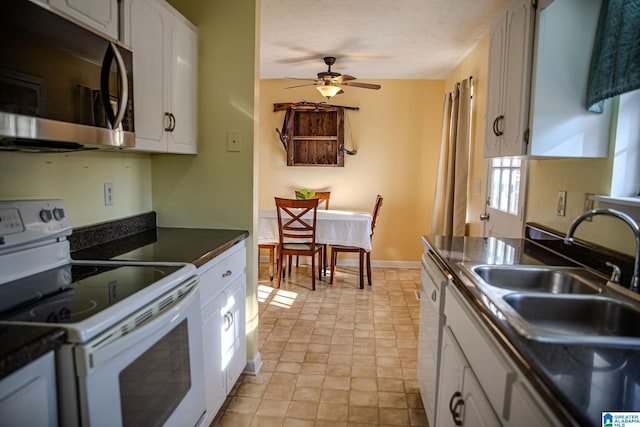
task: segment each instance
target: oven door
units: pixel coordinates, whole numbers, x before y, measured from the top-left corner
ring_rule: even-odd
[[[82,425],[93,426],[196,426],[205,412],[203,372],[201,325],[198,277],[194,277],[117,324],[91,341],[76,347],[75,354]]]

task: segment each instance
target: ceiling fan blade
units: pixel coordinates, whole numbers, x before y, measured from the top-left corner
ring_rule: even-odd
[[[315,83],[309,83],[305,84],[297,85],[293,86],[285,87],[285,89],[295,88],[307,86],[314,86],[317,84]]]
[[[313,81],[315,82],[318,80],[314,78],[302,78],[288,77],[284,77],[284,79],[301,80],[309,81]]]
[[[381,85],[376,84],[364,83],[347,81],[342,84],[342,85],[347,86],[378,90],[381,88]]]
[[[355,80],[356,78],[356,77],[348,75],[342,75],[335,78],[336,82],[340,84],[346,81]]]

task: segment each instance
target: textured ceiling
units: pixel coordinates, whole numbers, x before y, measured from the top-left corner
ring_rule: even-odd
[[[333,70],[363,79],[445,79],[450,73],[488,32],[492,23],[501,11],[505,10],[511,0],[261,0],[260,77],[264,79],[291,77],[314,78],[318,72],[327,70],[322,60],[323,56],[334,56],[338,59]]]

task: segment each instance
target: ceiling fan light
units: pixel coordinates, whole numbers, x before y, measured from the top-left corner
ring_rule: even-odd
[[[326,84],[322,84],[324,85],[317,86],[318,91],[325,97],[329,99],[337,94],[341,89],[341,87],[337,85]]]

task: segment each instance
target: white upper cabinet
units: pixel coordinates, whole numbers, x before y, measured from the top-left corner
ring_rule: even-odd
[[[508,10],[496,20],[490,34],[488,92],[485,138],[485,157],[521,156],[536,157],[607,157],[609,130],[611,119],[611,107],[605,103],[605,111],[601,114],[588,112],[585,105],[588,74],[599,12],[602,0],[548,0],[538,2],[538,10],[533,9],[532,0],[513,0]]]
[[[526,133],[528,124],[530,79],[533,23],[534,16],[531,0],[514,0],[506,11],[495,22],[490,33],[489,73],[485,139],[485,157],[508,156],[522,155],[526,153]]]
[[[131,46],[133,54],[136,150],[140,151],[197,154],[197,29],[162,0],[126,0],[125,5],[125,42]]]
[[[118,39],[118,0],[49,0],[49,4],[56,9],[83,22],[101,32],[106,34],[114,39]]]
[[[532,89],[531,94],[531,115],[530,119],[531,139],[529,155],[536,156],[579,157],[607,157],[609,134],[612,108],[606,100],[604,112],[600,114],[586,111],[587,86],[591,57],[602,0],[555,0],[546,7],[537,11],[536,34]]]

